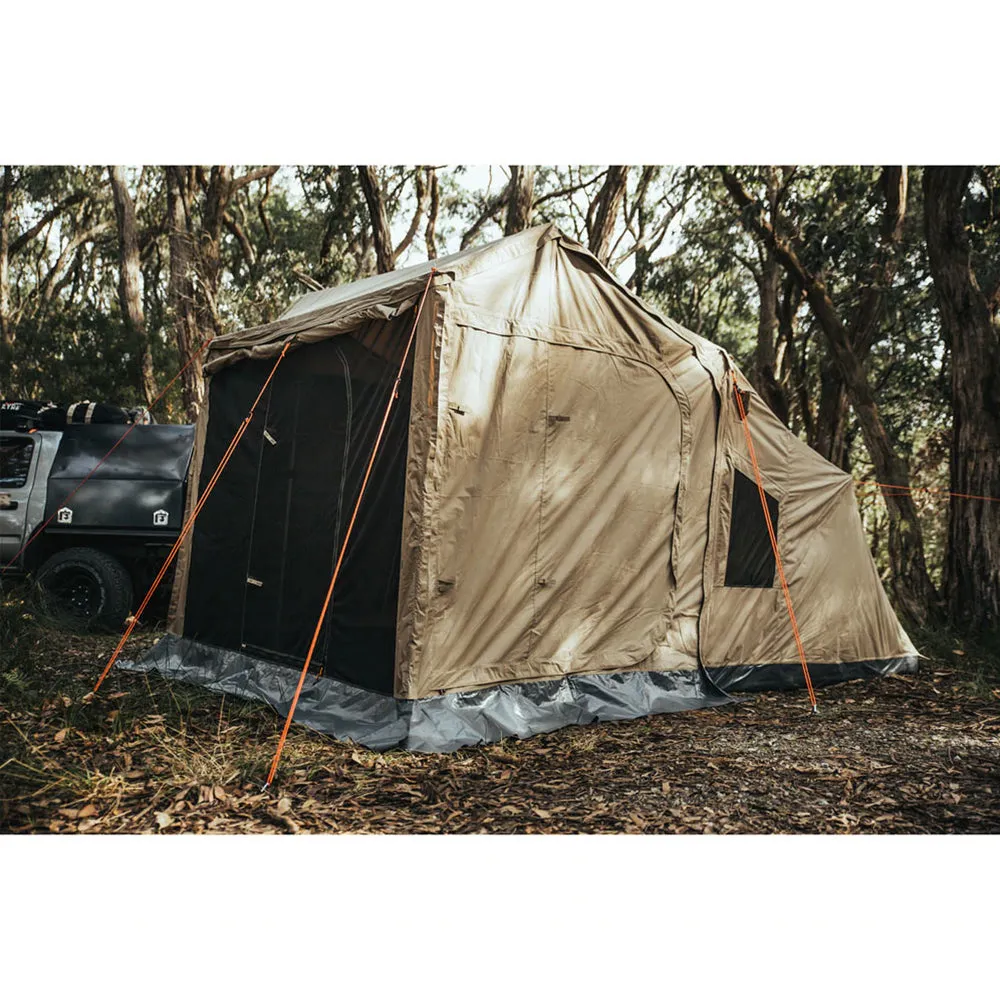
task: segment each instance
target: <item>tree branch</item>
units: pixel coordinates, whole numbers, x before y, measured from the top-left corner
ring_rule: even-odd
[[[245,232],[238,222],[237,222],[228,211],[223,214],[223,222],[228,231],[236,238],[240,246],[244,258],[249,268],[252,268],[256,261],[256,254]]]
[[[505,185],[499,193],[491,198],[487,197],[482,212],[471,228],[463,235],[460,246],[460,250],[465,250],[479,233],[488,221],[496,216],[505,204],[508,193],[508,185]]]
[[[428,259],[433,261],[438,255],[435,230],[440,206],[439,184],[435,166],[429,168],[430,206],[425,232],[425,242]]]
[[[427,204],[428,194],[424,181],[422,168],[417,167],[414,178],[417,200],[417,204],[409,227],[407,232],[392,254],[393,266],[402,255],[412,243],[418,231]]]
[[[271,178],[278,170],[280,166],[268,166],[249,171],[244,175],[238,178],[233,179],[230,184],[230,191],[234,192],[258,180],[267,179]]]
[[[12,257],[21,250],[41,231],[67,209],[83,201],[87,196],[86,192],[79,191],[70,195],[44,214],[35,224],[10,243],[8,253]]]
[[[376,256],[376,265],[379,273],[385,273],[393,270],[394,263],[390,231],[386,215],[383,197],[379,180],[374,168],[369,165],[362,165],[357,167],[358,176],[369,211]]]

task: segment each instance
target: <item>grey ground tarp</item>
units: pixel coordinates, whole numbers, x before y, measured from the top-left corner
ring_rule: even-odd
[[[401,700],[326,677],[307,676],[295,715],[296,722],[341,739],[351,739],[377,751],[396,748],[428,752],[443,752],[509,737],[525,737],[571,725],[616,720],[727,704],[732,700],[713,685],[701,670],[631,671],[616,674],[572,675],[556,680],[510,684],[413,700]],[[282,715],[288,714],[299,671],[244,654],[168,634],[137,661],[120,663],[122,669],[140,672],[154,671],[169,679],[200,685],[211,690],[269,704]]]

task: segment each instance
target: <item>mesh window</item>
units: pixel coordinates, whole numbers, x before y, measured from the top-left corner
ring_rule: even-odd
[[[734,471],[734,475],[729,543],[724,586],[737,587],[770,588],[774,585],[776,563],[756,482],[738,471]],[[765,492],[767,506],[776,537],[778,531],[779,501]]]
[[[405,318],[366,347],[351,336],[341,336],[292,351],[277,372],[251,424],[195,524],[185,616],[184,634],[203,642],[298,668],[304,662],[320,610],[395,380],[410,318]],[[326,675],[372,690],[392,693],[411,378],[407,371],[379,449],[312,663]],[[246,360],[221,370],[210,382],[210,413],[202,472],[202,486],[216,466],[274,364],[274,359]]]

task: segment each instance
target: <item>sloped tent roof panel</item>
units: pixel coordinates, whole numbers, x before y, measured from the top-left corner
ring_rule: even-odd
[[[455,285],[452,307],[475,310],[478,319],[535,321],[547,329],[570,329],[581,335],[587,346],[606,346],[620,352],[630,338],[646,356],[663,357],[664,345],[673,345],[677,360],[692,349],[704,366],[720,373],[722,349],[664,317],[629,291],[582,245],[561,233],[557,227],[548,223],[492,243],[405,268],[301,296],[275,322],[217,338],[209,346],[205,369],[210,374],[243,358],[275,357],[288,339],[302,345],[351,331],[368,321],[395,318],[415,306],[434,271],[436,286]]]
[[[446,283],[498,265],[504,260],[519,256],[562,235],[554,226],[541,226],[483,247],[478,247],[427,262],[358,280],[344,285],[305,294],[295,301],[276,322],[217,338],[210,344],[205,369],[209,374],[243,358],[263,358],[276,356],[286,341],[305,344],[354,330],[368,320],[390,319],[411,309],[419,299],[433,270]]]

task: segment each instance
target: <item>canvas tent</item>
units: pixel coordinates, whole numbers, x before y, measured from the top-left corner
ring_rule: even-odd
[[[372,473],[295,719],[315,728],[377,748],[440,750],[597,719],[618,719],[722,703],[729,691],[800,685],[803,679],[731,380],[747,392],[747,419],[814,683],[915,668],[916,652],[890,607],[866,545],[850,477],[812,451],[773,416],[723,350],[659,315],[622,286],[584,247],[548,225],[449,257],[302,297],[275,323],[215,340],[208,355],[208,407],[198,427],[195,462],[203,487],[286,344],[290,344],[245,437],[206,503],[178,565],[170,633],[134,666],[267,702],[286,713],[405,345],[418,315],[397,403]]]

